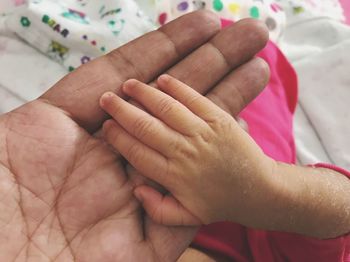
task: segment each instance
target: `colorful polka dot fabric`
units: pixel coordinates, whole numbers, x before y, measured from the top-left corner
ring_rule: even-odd
[[[285,27],[293,23],[297,23],[303,20],[318,17],[328,17],[341,20],[343,18],[340,3],[336,0],[189,0],[59,0],[0,0],[0,24],[4,23],[9,30],[14,32],[28,43],[48,56],[62,64],[70,71],[82,65],[139,36],[156,28],[156,24],[162,25],[182,15],[196,10],[205,9],[215,12],[222,20],[222,24],[228,24],[246,17],[262,20],[270,30],[270,39],[277,42],[283,34]],[[148,13],[149,17],[145,17],[141,9]]]
[[[270,33],[270,39],[276,42],[281,36],[286,26],[302,20],[318,17],[328,17],[339,20],[344,20],[343,11],[338,0],[193,0],[155,0],[157,12],[157,22],[161,25],[170,21],[182,15],[195,10],[203,9],[210,10],[216,13],[221,17],[223,24],[249,17],[263,21],[269,29]]]
[[[345,19],[343,12],[342,6],[338,0],[276,0],[281,6],[284,10],[286,14],[287,20],[287,24],[291,25],[295,23],[299,23],[305,20],[319,18],[329,18],[334,19],[340,21],[344,21]]]
[[[81,65],[86,63],[155,28],[154,23],[142,13],[135,1],[131,0],[101,0],[97,1],[89,0],[0,0],[0,13],[6,27],[10,30],[14,32],[28,43],[46,55],[63,65],[70,71],[72,71]]]
[[[264,22],[268,26],[270,33],[270,39],[277,41],[282,33],[286,23],[286,17],[282,7],[277,1],[269,0],[223,0],[203,0],[199,1],[181,0],[156,0],[156,5],[158,17],[158,23],[161,25],[174,19],[186,13],[193,12],[191,11],[202,9],[210,10],[218,14],[222,20],[223,25],[224,24],[240,20],[240,19],[249,17],[254,19],[258,19]]]

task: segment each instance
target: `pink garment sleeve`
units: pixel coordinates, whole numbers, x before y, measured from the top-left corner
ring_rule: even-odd
[[[344,14],[346,19],[346,23],[350,25],[350,1],[348,0],[340,0],[342,6],[344,11]]]
[[[346,176],[349,178],[350,178],[350,172],[344,169],[334,165],[330,164],[322,163],[317,163],[319,164],[312,165],[310,166],[321,168],[325,168],[333,170]]]
[[[279,257],[278,262],[283,260],[282,254],[287,261],[297,261],[304,262],[313,261],[326,262],[330,261],[339,262],[350,262],[350,233],[333,239],[320,240],[295,234],[276,232],[271,232],[269,238],[275,252]],[[339,167],[330,164],[320,163],[319,164],[309,165],[313,167],[330,169],[342,174],[350,178],[350,172]]]

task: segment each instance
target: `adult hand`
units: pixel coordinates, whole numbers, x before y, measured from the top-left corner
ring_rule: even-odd
[[[122,158],[95,135],[106,117],[98,104],[100,95],[107,91],[119,92],[119,88],[124,81],[130,78],[136,78],[144,82],[149,82],[162,73],[168,72],[206,95],[224,109],[235,115],[260,92],[266,83],[268,72],[266,65],[259,59],[250,59],[266,44],[267,36],[265,28],[255,21],[249,20],[242,21],[220,32],[220,24],[216,16],[207,12],[196,12],[179,19],[81,67],[64,78],[40,98],[0,117],[0,252],[3,261],[172,261],[176,260],[189,244],[195,232],[195,228],[159,226],[146,217],[132,193],[138,179],[127,175]]]

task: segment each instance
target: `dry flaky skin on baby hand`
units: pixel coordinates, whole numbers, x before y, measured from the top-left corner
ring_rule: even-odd
[[[254,225],[254,218],[249,218],[253,209],[257,212],[264,207],[263,201],[273,201],[274,195],[266,196],[266,192],[274,192],[274,185],[272,177],[275,162],[266,156],[249,136],[230,115],[185,84],[167,75],[163,75],[158,80],[158,86],[159,90],[135,80],[128,80],[123,87],[124,93],[143,106],[145,111],[125,101],[112,93],[107,93],[103,95],[100,102],[103,109],[115,119],[106,121],[104,130],[107,141],[121,153],[140,173],[164,186],[172,195],[163,195],[152,187],[144,185],[137,188],[134,193],[141,201],[145,209],[152,218],[160,223],[174,225],[195,225],[227,220]]]
[[[145,185],[138,186],[134,192],[151,218],[159,223],[170,225],[197,225],[227,220],[251,227],[262,229],[297,233],[318,238],[332,238],[350,232],[350,184],[347,178],[334,171],[320,168],[300,167],[276,162],[265,155],[252,139],[231,116],[185,84],[167,75],[162,75],[157,82],[159,90],[135,80],[129,80],[123,86],[124,93],[139,104],[135,106],[110,92],[103,95],[100,102],[102,108],[114,118],[104,123],[105,139],[124,156],[138,172],[165,187],[172,194],[164,195],[152,187]]]

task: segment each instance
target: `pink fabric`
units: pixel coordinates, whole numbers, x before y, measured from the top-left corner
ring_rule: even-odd
[[[266,47],[259,55],[262,58],[269,64],[271,73],[270,81],[266,89],[241,113],[241,117],[248,123],[250,134],[265,153],[276,160],[288,163],[295,163],[296,158],[293,132],[293,115],[297,101],[297,80],[296,73],[278,48],[270,41]],[[274,125],[271,124],[273,121]]]
[[[346,176],[350,178],[350,172],[344,169],[334,165],[325,163],[319,163],[311,166],[314,166],[312,167],[324,168],[331,169],[339,173],[341,173]]]
[[[193,245],[228,257],[231,261],[246,262],[250,261],[273,262],[295,261],[302,262],[316,261],[321,262],[350,262],[350,235],[328,240],[319,240],[294,234],[249,229],[237,224],[226,222],[222,222],[202,227],[195,239]],[[249,132],[266,154],[277,160],[289,163],[295,163],[295,145],[292,130],[293,116],[297,99],[297,79],[294,70],[277,47],[272,42],[258,55],[267,61],[271,70],[271,79],[266,89],[242,112],[241,116],[249,124]]]
[[[341,3],[344,10],[344,13],[346,17],[346,23],[350,25],[350,1],[348,0],[340,0]]]

